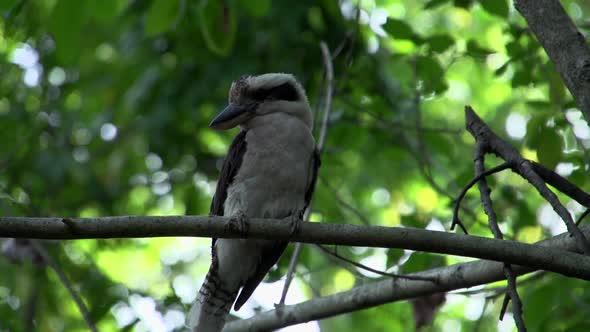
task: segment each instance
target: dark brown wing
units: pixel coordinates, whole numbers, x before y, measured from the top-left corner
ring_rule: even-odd
[[[223,163],[216,189],[210,208],[210,215],[220,216],[224,216],[224,204],[227,197],[227,191],[238,171],[242,163],[243,157],[246,151],[247,142],[246,141],[246,135],[247,131],[243,130],[237,135],[231,145],[227,155]],[[212,245],[214,245],[216,239],[212,238]]]
[[[320,166],[321,166],[321,160],[319,151],[316,147],[313,152],[312,163],[311,180],[306,191],[305,196],[305,204],[304,208],[301,212],[303,218],[303,214],[309,205],[311,201],[314,192]]]
[[[262,254],[262,259],[254,275],[246,281],[234,305],[234,310],[239,310],[241,306],[245,303],[273,265],[277,262],[287,246],[288,242],[278,242],[270,247],[266,248]],[[302,219],[305,209],[309,206],[315,187],[319,168],[321,164],[320,156],[318,150],[314,149],[311,162],[311,178],[305,193],[305,205],[303,209],[300,213],[299,217]]]

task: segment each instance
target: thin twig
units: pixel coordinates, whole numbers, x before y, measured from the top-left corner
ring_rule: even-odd
[[[479,176],[485,173],[485,165],[484,161],[486,149],[482,143],[478,142],[475,154],[475,170],[476,176],[480,177],[478,182],[479,186],[482,203],[486,214],[488,215],[489,225],[495,238],[499,239],[503,239],[503,235],[497,222],[497,218],[490,195],[491,191],[488,185],[486,178]],[[500,314],[500,320],[502,320],[509,301],[512,300],[513,304],[513,313],[515,322],[519,332],[526,332],[526,326],[524,322],[522,310],[522,303],[518,294],[516,286],[516,276],[510,264],[505,263],[503,268],[508,284],[508,290],[507,295],[504,300]]]
[[[326,88],[324,103],[324,107],[322,124],[317,145],[317,149],[321,157],[324,147],[328,129],[328,121],[331,110],[331,107],[333,95],[333,70],[332,59],[329,48],[325,42],[321,40],[320,44],[325,70],[325,78]],[[292,255],[281,297],[278,306],[283,306],[285,302],[286,296],[292,280],[294,272],[302,250],[303,244],[298,242]],[[305,222],[309,221],[313,203],[313,196],[305,213],[304,218]]]
[[[320,136],[318,142],[318,149],[321,153],[325,145],[325,141],[327,136],[328,128],[328,121],[332,106],[331,108],[333,93],[333,81],[334,77],[330,51],[326,43],[322,41],[320,44],[321,51],[323,56],[326,75],[326,87],[323,117],[321,130],[320,131]]]
[[[42,284],[41,279],[42,274],[36,272],[32,277],[35,279],[32,286],[29,291],[29,294],[26,305],[24,309],[24,332],[31,332],[35,331],[35,319],[37,315],[40,295],[40,289]]]
[[[339,259],[355,266],[359,268],[376,274],[393,278],[399,278],[403,279],[412,280],[429,281],[434,283],[438,283],[438,279],[429,277],[416,276],[408,275],[404,275],[391,273],[375,269],[347,258],[329,249],[322,245],[316,245],[319,249],[328,254]]]
[[[330,182],[323,177],[319,176],[319,178],[324,185],[332,192],[333,196],[341,206],[345,208],[355,214],[362,223],[366,225],[370,225],[371,223],[367,217],[364,214],[351,204],[345,201],[339,194],[336,188],[331,185]]]
[[[507,286],[498,286],[494,287],[483,288],[475,290],[468,290],[470,289],[454,292],[452,292],[453,295],[457,295],[470,296],[479,294],[483,294],[492,293],[484,296],[487,299],[495,299],[501,295],[505,294],[507,291]],[[538,271],[533,273],[530,277],[519,281],[519,285],[523,285],[535,281],[537,281],[547,275],[548,275],[547,271]]]
[[[506,162],[502,164],[488,170],[480,174],[472,179],[463,189],[456,200],[454,207],[452,224],[450,229],[454,231],[454,227],[458,224],[463,230],[468,235],[467,231],[464,226],[461,222],[459,216],[459,209],[462,201],[469,189],[474,185],[481,179],[504,170],[511,167],[511,163]]]
[[[62,283],[68,291],[75,302],[78,308],[87,324],[89,329],[94,332],[99,332],[92,318],[88,309],[84,303],[81,297],[78,293],[74,288],[71,282],[68,278],[65,273],[57,263],[49,254],[45,248],[36,240],[30,240],[31,245],[37,252],[41,256],[45,263],[53,269]]]
[[[565,194],[587,208],[590,208],[590,195],[568,180],[550,169],[534,161],[530,161],[533,169],[543,180],[561,192]]]

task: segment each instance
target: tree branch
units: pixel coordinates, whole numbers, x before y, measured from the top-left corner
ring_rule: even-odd
[[[485,171],[474,178],[464,187],[455,202],[453,213],[453,217],[452,222],[450,229],[453,230],[456,225],[458,225],[463,228],[464,233],[468,234],[467,230],[464,227],[460,220],[459,215],[459,210],[462,201],[465,196],[470,188],[479,181],[491,175],[502,171],[511,167],[510,163],[506,162],[493,168]]]
[[[97,218],[68,218],[68,224],[63,223],[61,218],[0,217],[0,237],[57,239],[127,238],[181,236],[227,238],[252,238],[321,244],[325,244],[405,249],[486,259],[527,266],[559,273],[568,276],[590,280],[590,257],[555,249],[517,242],[411,228],[372,226],[363,226],[348,224],[322,223],[303,223],[296,234],[292,234],[290,226],[280,219],[249,219],[247,232],[227,227],[230,218],[215,216],[120,216]]]
[[[514,0],[515,7],[527,21],[528,25],[548,54],[569,90],[576,100],[587,122],[590,123],[590,49],[583,35],[579,32],[558,0]]]
[[[39,242],[35,240],[30,240],[31,245],[42,258],[47,265],[52,268],[57,275],[61,282],[70,294],[75,303],[82,315],[90,331],[95,332],[99,332],[91,316],[89,311],[80,295],[78,293],[74,288],[71,282],[63,270],[56,261],[52,259],[52,258],[43,246]]]
[[[387,303],[443,292],[499,281],[504,279],[503,263],[484,261],[474,261],[412,274],[413,276],[437,278],[438,283],[424,281],[401,279],[391,279],[360,286],[344,292],[333,295],[318,298],[298,304],[285,306],[279,311],[270,311],[260,314],[248,319],[229,322],[223,332],[254,331],[263,331],[272,330],[296,324],[329,317],[362,309],[381,305]],[[562,251],[569,250],[573,251],[577,249],[576,243],[568,234],[564,233],[548,240],[542,241],[536,244],[542,248]],[[533,269],[520,266],[513,266],[514,272],[518,275],[532,272]],[[585,234],[590,235],[590,227],[583,227]],[[471,236],[453,234],[468,239]]]
[[[482,144],[487,151],[495,154],[510,163],[514,165],[512,169],[536,188],[541,195],[552,207],[565,223],[568,231],[576,240],[579,246],[580,250],[586,254],[590,254],[590,245],[585,237],[580,231],[574,222],[569,212],[561,203],[556,195],[547,186],[545,182],[535,171],[529,161],[524,158],[514,147],[504,141],[491,130],[479,117],[470,106],[466,106],[465,111],[466,127],[479,144]]]
[[[532,168],[540,177],[550,185],[554,187],[561,192],[565,194],[576,201],[580,204],[590,209],[590,195],[568,180],[555,172],[549,169],[543,165],[533,161],[531,161]]]
[[[500,321],[504,316],[509,300],[513,302],[513,309],[514,319],[519,332],[526,332],[526,326],[523,317],[522,306],[522,302],[518,293],[516,283],[517,283],[516,276],[510,264],[505,263],[503,268],[506,279],[508,283],[507,294],[504,300],[500,315]],[[493,202],[491,198],[491,190],[485,177],[479,180],[479,186],[480,194],[485,213],[488,215],[489,225],[495,238],[502,240],[504,238],[497,221],[497,216],[493,207]],[[485,150],[482,144],[478,143],[476,149],[474,161],[475,165],[475,173],[478,177],[485,173]]]

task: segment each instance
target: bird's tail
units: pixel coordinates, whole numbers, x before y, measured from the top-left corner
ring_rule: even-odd
[[[218,275],[217,264],[212,264],[194,303],[190,311],[188,319],[188,324],[192,332],[219,332],[224,328],[225,321],[230,309],[236,298],[239,288],[233,290],[223,284]]]

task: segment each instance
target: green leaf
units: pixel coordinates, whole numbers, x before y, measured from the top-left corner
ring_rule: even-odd
[[[2,0],[4,1],[0,1],[0,11],[5,11],[10,10],[16,5],[17,1],[18,0]]]
[[[562,160],[563,148],[563,140],[561,136],[557,134],[555,130],[551,128],[545,128],[541,135],[542,139],[540,141],[538,145],[537,151],[537,155],[539,162],[550,169],[554,169],[558,162]]]
[[[539,145],[541,140],[543,139],[542,134],[543,128],[545,128],[545,123],[547,122],[547,118],[544,114],[540,116],[535,116],[530,119],[527,123],[526,140],[525,142],[528,147],[533,149],[537,149]]]
[[[437,267],[444,266],[446,261],[445,257],[441,255],[432,254],[421,252],[414,252],[407,261],[403,264],[402,269],[404,273],[413,273],[418,272]]]
[[[254,18],[258,18],[266,16],[269,12],[272,4],[271,0],[258,0],[254,2],[246,0],[239,0],[238,3],[239,9],[244,11],[248,15]]]
[[[237,26],[237,21],[235,12],[235,8],[231,7],[219,1],[207,1],[198,7],[198,15],[201,32],[209,50],[218,55],[222,56],[226,56],[230,54],[235,38]]]
[[[529,106],[537,110],[549,110],[551,109],[553,105],[549,102],[544,100],[538,100],[530,99],[532,100],[527,100],[525,103]],[[544,122],[545,121],[548,119],[544,118]]]
[[[509,13],[509,5],[507,0],[478,0],[478,1],[485,11],[491,14],[498,16],[502,18],[507,18]]]
[[[532,81],[532,76],[530,70],[526,70],[522,68],[517,69],[514,74],[512,79],[511,84],[513,88],[521,86],[525,86],[529,85]]]
[[[308,21],[310,26],[316,31],[321,32],[325,30],[325,20],[324,20],[321,8],[317,7],[311,7],[308,11]]]
[[[395,38],[400,39],[411,40],[419,44],[424,42],[423,38],[414,32],[410,25],[408,25],[405,21],[389,18],[383,27],[387,33]]]
[[[531,209],[528,205],[525,200],[519,199],[513,199],[512,202],[515,202],[517,210],[517,214],[514,220],[514,231],[517,232],[522,228],[526,226],[533,226],[537,224],[536,215]]]
[[[468,9],[472,6],[473,2],[473,0],[454,0],[453,2],[455,7],[464,8],[464,9]]]
[[[524,317],[525,321],[530,322],[527,326],[531,331],[549,331],[552,329],[543,329],[542,327],[551,317],[547,315],[548,311],[551,312],[551,308],[554,304],[548,306],[547,299],[551,299],[554,300],[559,298],[559,294],[563,289],[559,283],[546,283],[548,284],[534,285],[531,290],[525,295],[523,300],[527,302],[527,310],[524,311]]]
[[[569,180],[573,183],[579,187],[583,187],[588,178],[588,175],[586,171],[581,168],[572,172],[568,177]]]
[[[509,42],[505,45],[508,55],[509,55],[513,58],[522,56],[523,52],[524,54],[524,49],[521,45],[517,40],[514,40]]]
[[[560,75],[551,61],[549,61],[546,66],[546,70],[545,73],[548,80],[549,88],[549,94],[550,100],[553,104],[562,106],[566,98],[566,93],[565,86]]]
[[[439,93],[443,92],[447,89],[447,85],[444,79],[444,71],[442,67],[438,61],[433,57],[418,57],[416,60],[416,66],[419,78],[424,82],[424,89],[426,93],[432,92]]]
[[[429,46],[430,50],[433,52],[441,53],[443,52],[453,45],[454,45],[455,42],[453,38],[446,34],[442,34],[440,35],[435,35],[428,38],[427,38],[426,42]]]
[[[426,9],[432,9],[440,6],[446,3],[450,2],[450,0],[432,0],[425,4],[423,8]]]
[[[388,269],[389,268],[397,264],[398,263],[400,258],[404,255],[404,250],[398,249],[389,249],[387,252],[387,261],[386,265]]]
[[[56,42],[56,53],[58,58],[65,63],[70,63],[76,59],[79,54],[82,33],[86,20],[88,12],[87,7],[87,2],[74,0],[64,0],[58,1],[52,13],[52,18],[50,22],[50,30]]]
[[[412,215],[402,216],[401,219],[401,224],[405,226],[418,228],[422,228],[425,227],[426,223],[424,220],[419,219],[419,217],[414,214],[410,214]]]
[[[486,48],[485,48],[479,45],[475,40],[471,39],[467,42],[467,51],[469,55],[479,57],[484,57],[497,52],[494,51]]]
[[[106,24],[112,21],[126,8],[129,2],[124,0],[103,0],[101,1],[92,1],[88,2],[89,9],[89,13],[101,23]]]
[[[152,37],[162,33],[168,31],[177,19],[179,14],[180,4],[179,0],[154,0],[148,11],[145,26],[146,35]]]
[[[508,67],[508,66],[510,63],[510,61],[508,61],[494,71],[494,75],[499,76],[501,76],[505,72]]]

